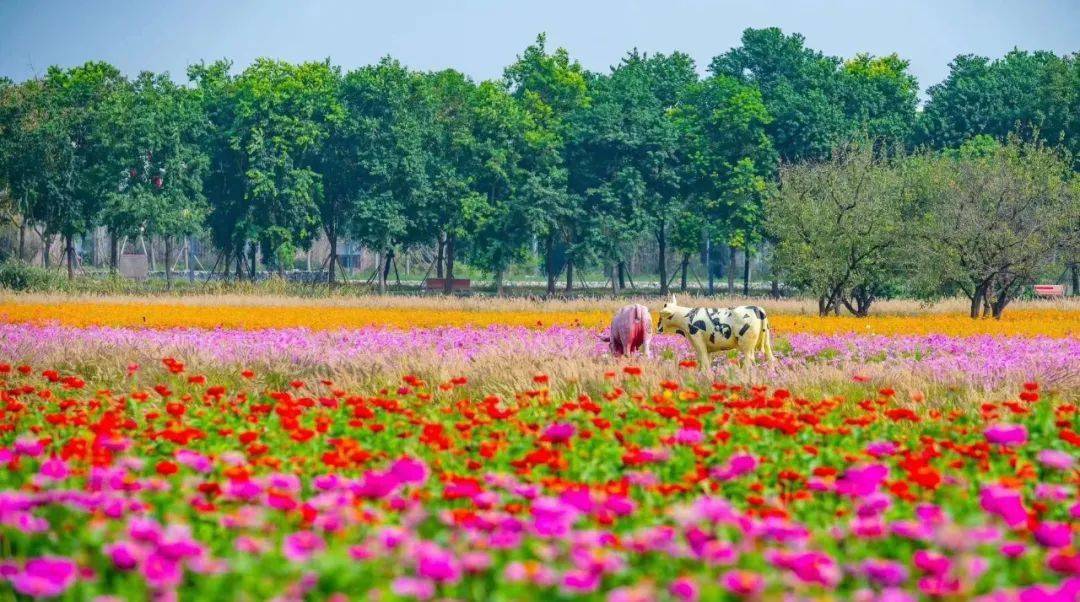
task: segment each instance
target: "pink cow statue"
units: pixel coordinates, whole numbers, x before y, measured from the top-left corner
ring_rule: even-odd
[[[652,334],[652,321],[648,308],[639,304],[633,304],[622,307],[613,317],[608,336],[601,336],[601,340],[609,343],[609,347],[613,355],[618,356],[628,355],[639,350],[643,351],[645,357],[651,357],[650,345]]]

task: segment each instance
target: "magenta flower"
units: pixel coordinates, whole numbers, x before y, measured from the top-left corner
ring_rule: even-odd
[[[204,455],[190,450],[182,449],[176,451],[175,456],[177,462],[197,472],[204,473],[208,473],[212,471],[213,467],[213,463],[211,459]]]
[[[576,432],[576,428],[573,424],[567,423],[554,423],[546,428],[543,433],[541,439],[553,443],[565,443],[574,436]]]
[[[17,592],[36,598],[52,597],[59,596],[71,587],[76,581],[78,567],[75,562],[67,558],[54,556],[44,556],[28,560],[22,570],[9,577],[11,584]]]
[[[130,542],[124,541],[119,541],[105,547],[105,552],[110,558],[117,569],[124,571],[131,570],[137,567],[140,558],[143,554],[139,548]]]
[[[677,430],[675,437],[675,441],[679,444],[684,445],[696,445],[700,443],[704,440],[704,435],[700,429],[684,429]]]
[[[325,549],[326,545],[322,537],[315,533],[310,531],[299,531],[284,538],[282,546],[282,551],[285,557],[291,561],[298,563],[305,562],[311,558],[317,553]]]
[[[880,464],[873,464],[849,469],[837,479],[835,489],[838,494],[846,495],[852,497],[865,497],[875,493],[883,482],[888,478],[889,470],[887,466]]]
[[[899,586],[907,580],[908,574],[906,567],[899,562],[887,560],[871,559],[863,562],[862,567],[862,571],[870,581],[882,586],[889,587]]]
[[[984,435],[989,443],[1011,446],[1025,444],[1028,438],[1028,433],[1025,425],[1015,424],[997,424],[989,427],[984,431]]]
[[[422,484],[426,481],[428,474],[428,469],[426,464],[420,460],[408,457],[403,457],[392,464],[389,472],[396,478],[399,483],[406,484]]]
[[[733,594],[743,597],[750,597],[758,595],[764,588],[764,578],[759,574],[753,572],[742,570],[729,570],[720,577],[720,583],[725,589]]]
[[[440,583],[454,583],[461,579],[462,570],[460,562],[449,552],[434,544],[424,542],[417,551],[417,562],[416,571],[419,576]]]
[[[149,554],[139,568],[148,585],[157,589],[166,589],[175,587],[182,581],[183,571],[179,561],[158,553],[156,551]]]
[[[700,597],[700,589],[695,581],[688,577],[680,577],[670,583],[668,590],[672,597],[683,602],[697,602]]]
[[[1069,546],[1072,542],[1072,527],[1066,523],[1047,521],[1039,524],[1033,532],[1034,537],[1039,544],[1048,548],[1061,548]]]
[[[53,481],[61,481],[65,479],[70,475],[70,471],[65,461],[56,456],[52,456],[41,465],[39,472],[41,476]]]
[[[754,456],[747,454],[736,454],[729,458],[727,464],[722,467],[714,468],[710,476],[720,481],[728,481],[743,476],[752,472],[757,468],[758,462]]]
[[[600,575],[592,572],[578,569],[571,569],[564,573],[561,583],[562,588],[566,593],[575,594],[590,593],[595,591],[599,588],[600,582]]]
[[[939,553],[928,550],[917,550],[912,558],[913,564],[926,574],[939,576],[947,573],[952,565],[952,561],[947,557]]]
[[[999,516],[1008,525],[1013,528],[1026,524],[1028,515],[1023,503],[1021,494],[1016,491],[996,485],[992,485],[983,488],[980,492],[980,505],[988,513]]]

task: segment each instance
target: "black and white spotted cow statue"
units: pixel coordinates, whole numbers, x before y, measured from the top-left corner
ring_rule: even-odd
[[[657,328],[658,332],[674,332],[687,338],[696,353],[699,366],[707,370],[711,364],[710,359],[713,354],[737,348],[741,355],[741,362],[744,367],[754,362],[754,356],[757,351],[762,351],[770,362],[775,359],[772,352],[768,320],[764,310],[755,306],[742,306],[730,308],[679,307],[673,294],[670,302],[666,303],[661,310]]]

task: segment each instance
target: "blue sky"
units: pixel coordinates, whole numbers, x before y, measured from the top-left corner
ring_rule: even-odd
[[[18,80],[43,73],[50,64],[70,66],[92,59],[107,60],[132,75],[142,70],[168,71],[181,81],[187,64],[226,57],[243,67],[260,55],[294,61],[329,58],[346,68],[367,64],[389,54],[416,69],[457,68],[478,79],[495,77],[541,30],[548,33],[550,44],[564,46],[590,70],[605,70],[633,46],[648,52],[679,50],[689,53],[703,69],[712,57],[736,45],[743,28],[773,26],[805,34],[808,44],[829,54],[848,56],[864,50],[878,55],[897,52],[909,60],[923,90],[946,75],[948,62],[960,52],[998,57],[1014,47],[1052,50],[1059,53],[1080,51],[1080,0],[980,1],[929,0],[878,2],[805,0],[720,2],[680,0],[656,1],[577,0],[428,2],[417,0],[389,0],[382,2],[251,0],[130,1],[124,0],[0,0],[0,74]]]

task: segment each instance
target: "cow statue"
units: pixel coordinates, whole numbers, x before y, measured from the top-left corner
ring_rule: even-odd
[[[644,305],[636,304],[623,306],[613,317],[608,336],[601,336],[601,340],[609,343],[609,347],[613,355],[617,356],[628,355],[641,349],[646,357],[651,357],[651,349],[652,325],[650,312]]]
[[[738,349],[742,356],[741,363],[744,367],[754,362],[754,356],[757,351],[763,351],[770,362],[775,359],[772,352],[768,320],[764,310],[755,306],[742,306],[723,309],[679,306],[674,295],[661,309],[657,327],[657,332],[673,332],[684,336],[694,349],[700,368],[705,369],[711,366],[710,358],[714,354],[732,349]]]

